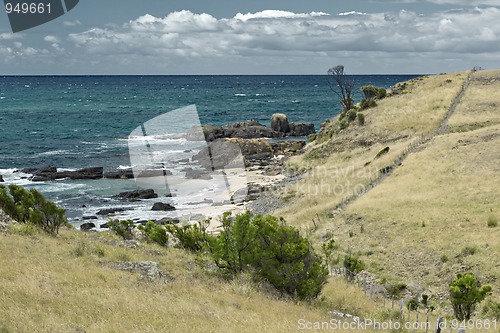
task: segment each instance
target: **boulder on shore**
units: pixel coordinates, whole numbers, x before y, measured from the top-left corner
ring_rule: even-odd
[[[271,120],[271,128],[275,131],[285,133],[289,133],[290,129],[288,118],[285,114],[281,113],[277,113],[279,114],[273,114]]]
[[[134,174],[132,170],[130,169],[125,169],[127,170],[122,170],[107,172],[104,173],[104,178],[113,179],[130,179],[134,178]]]
[[[94,180],[103,178],[103,167],[96,167],[86,168],[75,171],[57,171],[56,167],[48,166],[50,167],[38,168],[31,168],[21,169],[20,172],[29,173],[33,175],[30,180],[35,182],[40,181],[48,181],[67,178],[74,180]]]
[[[155,202],[151,210],[154,211],[173,211],[177,209],[173,206],[173,205],[165,203],[159,202],[156,203]]]
[[[117,195],[113,196],[113,198],[117,198],[122,199],[129,201],[136,201],[144,199],[150,199],[157,198],[158,196],[154,191],[153,189],[147,189],[145,190],[140,190],[128,191],[122,192]]]
[[[96,215],[109,215],[114,214],[118,212],[122,212],[126,210],[125,208],[107,208],[109,209],[104,209],[97,212]],[[103,227],[102,225],[101,227]]]
[[[0,182],[4,182],[4,180],[1,174],[0,176]]]
[[[80,225],[80,230],[83,231],[87,231],[91,230],[91,229],[96,227],[96,225],[95,224],[91,222],[86,222],[88,223],[84,223]]]

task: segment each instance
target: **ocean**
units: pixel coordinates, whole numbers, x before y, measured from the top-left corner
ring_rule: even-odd
[[[28,167],[56,166],[60,170],[73,170],[89,167],[103,167],[106,172],[131,168],[129,149],[130,141],[136,139],[140,142],[141,138],[128,137],[134,130],[150,120],[174,110],[195,104],[200,123],[220,125],[252,119],[268,126],[273,113],[286,113],[291,122],[312,122],[318,130],[321,123],[339,113],[340,107],[336,96],[331,92],[326,77],[320,75],[291,76],[10,76],[0,77],[0,173],[7,184],[13,183],[29,188],[34,187],[66,210],[71,223],[79,224],[83,216],[93,216],[98,210],[118,206],[128,209],[121,217],[137,220],[162,217],[168,213],[151,213],[153,199],[137,202],[126,203],[110,198],[117,193],[139,188],[134,180],[111,179],[91,180],[62,180],[33,183],[16,170]],[[355,75],[357,87],[371,84],[377,86],[387,88],[399,82],[408,80],[418,75]],[[169,151],[182,159],[184,151],[190,151],[188,142],[178,137],[158,137],[154,139],[166,143],[175,143],[176,151]],[[161,202],[170,202],[178,208],[178,212],[188,212],[196,207],[192,197],[188,200],[174,198],[161,198]],[[195,201],[203,202],[204,195],[201,190]],[[356,102],[362,98],[358,88],[355,97]]]

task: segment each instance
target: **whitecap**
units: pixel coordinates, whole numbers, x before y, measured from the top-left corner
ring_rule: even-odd
[[[247,95],[248,94],[240,93],[236,93],[238,94],[234,94],[234,96],[239,97],[246,97]]]

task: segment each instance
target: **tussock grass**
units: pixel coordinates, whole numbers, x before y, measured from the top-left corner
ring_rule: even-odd
[[[497,71],[480,71],[475,73],[468,89],[466,92],[462,101],[457,108],[455,112],[448,122],[448,126],[451,131],[460,132],[474,130],[482,127],[494,125],[500,123],[500,96],[498,92],[500,88],[500,73]]]

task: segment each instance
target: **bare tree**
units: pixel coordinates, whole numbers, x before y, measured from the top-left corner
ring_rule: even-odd
[[[343,65],[338,65],[329,69],[327,78],[330,88],[339,98],[342,105],[342,113],[346,113],[348,111],[353,107],[354,101],[351,96],[355,88],[355,84],[354,80],[345,73]]]

